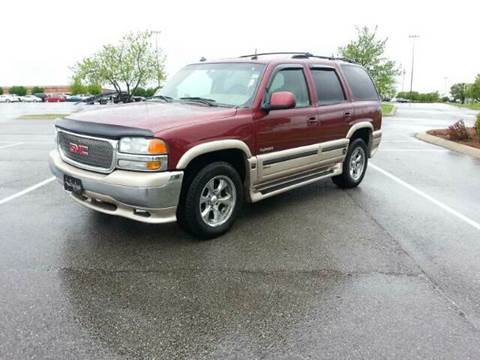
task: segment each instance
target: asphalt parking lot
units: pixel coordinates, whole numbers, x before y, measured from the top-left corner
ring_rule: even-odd
[[[74,203],[50,175],[46,157],[53,145],[52,120],[15,120],[16,110],[0,105],[0,359],[50,358],[63,359],[86,358],[117,359],[209,358],[288,359],[319,358],[410,359],[480,359],[480,161],[414,139],[415,132],[447,126],[460,118],[473,123],[474,113],[444,105],[400,105],[396,116],[384,119],[384,140],[359,189],[340,191],[328,180],[245,207],[231,232],[213,241],[197,242],[174,225],[148,225],[93,212]]]

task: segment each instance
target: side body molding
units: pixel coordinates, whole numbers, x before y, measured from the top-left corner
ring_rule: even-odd
[[[193,147],[183,154],[177,164],[176,168],[180,170],[181,169],[185,169],[192,160],[200,155],[216,151],[232,149],[237,149],[243,151],[248,159],[252,157],[251,151],[246,143],[240,140],[229,139],[227,140],[217,140],[200,144]]]

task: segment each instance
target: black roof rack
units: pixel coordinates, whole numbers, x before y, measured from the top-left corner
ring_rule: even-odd
[[[265,53],[258,53],[240,56],[240,58],[246,58],[250,57],[252,60],[256,60],[259,56],[274,55],[293,55],[292,58],[297,59],[301,59],[316,58],[328,60],[339,60],[351,63],[357,63],[351,59],[340,57],[315,55],[308,52],[267,52]]]

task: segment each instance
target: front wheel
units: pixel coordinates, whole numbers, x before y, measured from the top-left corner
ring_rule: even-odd
[[[189,232],[198,237],[204,239],[214,238],[223,234],[230,229],[241,207],[243,200],[243,188],[241,179],[238,173],[229,163],[223,162],[216,162],[206,166],[193,176],[193,178],[185,184],[186,188],[184,189],[177,212],[178,223]]]
[[[343,171],[341,175],[332,177],[332,181],[341,188],[352,188],[358,186],[362,181],[367,169],[368,161],[368,149],[363,139],[355,139],[349,146],[348,151],[343,164]]]

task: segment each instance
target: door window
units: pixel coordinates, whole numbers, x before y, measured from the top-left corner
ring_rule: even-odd
[[[304,73],[302,69],[283,69],[275,74],[269,89],[269,93],[271,94],[274,92],[284,91],[288,91],[294,94],[296,99],[296,108],[307,107],[311,105],[308,89]]]
[[[346,99],[342,86],[338,77],[334,69],[312,69],[312,75],[314,80],[317,93],[318,101],[318,105],[328,105],[341,103],[345,101]]]

